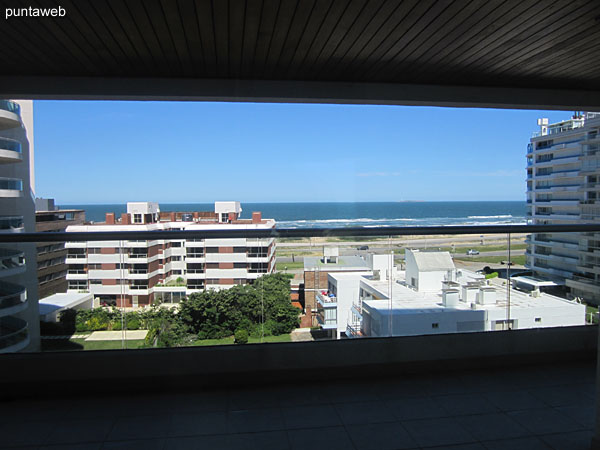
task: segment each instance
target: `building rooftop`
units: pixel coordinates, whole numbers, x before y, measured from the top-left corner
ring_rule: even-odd
[[[323,263],[323,257],[304,257],[304,271],[314,271],[317,267],[321,270],[331,271],[350,270],[354,271],[359,270],[369,270],[368,262],[360,256],[339,256],[336,262],[331,262]]]
[[[449,252],[431,252],[413,251],[414,258],[419,271],[424,272],[430,271],[451,270],[455,269],[455,265]]]
[[[57,293],[43,299],[39,299],[39,313],[42,317],[60,310],[74,307],[89,300],[93,299],[93,295],[90,293],[82,293],[70,292],[68,293]]]
[[[439,292],[418,292],[404,284],[404,278],[405,272],[399,272],[400,278],[392,283],[392,309],[394,314],[413,314],[417,311],[422,312],[439,312],[446,309],[461,310],[471,310],[471,303],[462,301],[450,308],[444,306],[442,302],[442,293],[441,286]],[[533,297],[527,293],[514,289],[510,289],[510,303],[511,309],[542,308],[563,307],[567,304],[577,304],[574,302],[541,292],[540,297]],[[390,284],[388,280],[373,280],[363,277],[361,283],[374,289],[388,299],[380,300],[367,300],[363,301],[370,307],[381,312],[387,312],[391,309],[389,300]],[[503,310],[507,308],[506,286],[502,286],[502,280],[492,279],[488,285],[496,290],[497,300],[495,304],[476,305],[477,310]],[[461,286],[467,283],[472,283],[481,280],[481,275],[461,269],[461,275],[457,281]]]

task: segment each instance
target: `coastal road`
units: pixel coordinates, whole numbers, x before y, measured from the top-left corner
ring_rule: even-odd
[[[388,248],[380,247],[374,247],[366,251],[358,251],[355,249],[340,249],[340,255],[344,256],[353,255],[365,255],[368,253],[382,254],[388,252]],[[277,262],[285,263],[296,261],[294,262],[299,262],[303,261],[303,255],[296,255],[293,261],[291,256],[277,256]],[[507,251],[491,251],[489,252],[481,252],[473,257],[484,256],[503,256],[507,257]],[[466,261],[470,257],[464,252],[452,253],[452,256],[462,258]],[[525,255],[525,249],[511,250],[511,256]],[[399,257],[403,257],[403,255],[396,255]]]
[[[392,238],[391,243],[394,245],[400,244],[404,246],[411,246],[417,248],[421,247],[444,246],[449,246],[452,242],[457,243],[457,247],[464,245],[468,246],[469,244],[480,245],[482,240],[484,245],[490,242],[506,242],[506,236],[502,234],[495,234],[493,235],[483,235],[483,237],[475,235],[458,235],[442,237],[431,237],[433,238],[424,237],[413,239]],[[352,242],[348,241],[330,242],[317,241],[313,242],[277,242],[277,247],[305,248],[329,246],[336,247],[346,247],[350,246],[355,247],[366,245],[381,246],[387,244],[387,241],[356,241]],[[511,235],[512,239],[520,239],[524,238],[528,235],[521,233]]]

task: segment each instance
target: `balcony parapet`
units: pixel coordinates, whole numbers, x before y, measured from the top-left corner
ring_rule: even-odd
[[[22,197],[23,193],[23,185],[22,180],[18,179],[10,178],[0,177],[0,197],[9,198]]]
[[[0,138],[0,163],[16,163],[22,161],[22,154],[21,143],[18,141],[1,137]]]
[[[0,282],[0,316],[14,314],[21,311],[27,307],[27,301],[26,288],[20,285],[6,282]]]
[[[3,130],[17,127],[21,125],[20,112],[20,107],[17,103],[7,100],[0,100],[0,130]]]
[[[25,320],[11,316],[0,317],[0,353],[13,352],[23,349],[29,344],[28,324]]]
[[[24,254],[22,251],[13,249],[0,249],[0,276],[3,277],[15,275],[20,274],[25,272],[26,268]]]

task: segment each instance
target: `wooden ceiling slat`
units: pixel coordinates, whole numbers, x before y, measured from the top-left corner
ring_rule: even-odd
[[[256,41],[256,45],[250,78],[260,78],[262,77],[264,65],[267,59],[274,29],[281,4],[280,0],[264,0],[264,4],[262,9],[263,13],[261,18],[258,36]]]
[[[306,31],[307,27],[315,9],[316,0],[299,0],[297,4],[296,10],[292,21],[289,27],[289,31],[286,36],[282,47],[279,53],[275,67],[271,77],[279,79],[284,77],[289,67],[290,63],[295,55]]]
[[[181,65],[181,75],[188,77],[194,75],[194,67],[188,46],[188,41],[184,30],[182,13],[180,13],[177,1],[171,0],[160,0],[160,6],[163,12],[163,16],[179,61]]]
[[[204,51],[197,20],[196,19],[196,8],[194,0],[178,0],[179,10],[181,17],[183,32],[186,42],[191,62],[191,71],[194,76],[203,76],[205,70]]]
[[[211,2],[212,6],[212,13],[216,55],[216,73],[218,77],[229,77],[229,0],[214,0]]]
[[[491,72],[500,74],[516,66],[521,70],[528,64],[535,64],[569,51],[568,47],[575,45],[594,31],[596,23],[589,13],[596,10],[590,5],[589,9],[582,7],[575,9],[572,14],[565,14],[550,26],[545,27],[537,33],[532,34],[529,38],[521,42],[518,50],[505,55],[503,67],[493,68]],[[565,49],[559,51],[557,45]],[[567,11],[561,10],[561,13]]]
[[[599,71],[600,67],[600,60],[597,56],[600,52],[600,30],[588,35],[588,39],[584,41],[580,41],[579,45],[572,47],[570,52],[566,53],[559,59],[547,58],[545,65],[536,65],[536,68],[520,72],[526,75],[536,74],[542,76],[551,76],[560,77],[571,74],[583,76],[589,72]]]
[[[344,55],[330,71],[330,76],[334,79],[341,79],[353,74],[362,61],[372,55],[394,30],[402,23],[406,23],[406,18],[413,10],[418,15],[428,9],[424,1],[419,8],[419,0],[411,0],[400,3],[392,1],[387,1],[377,13],[369,22],[363,32],[349,48]],[[381,48],[380,52],[387,51],[388,47]]]
[[[196,10],[196,16],[202,44],[205,68],[204,66],[204,77],[211,78],[217,77],[217,53],[215,39],[214,24],[213,19],[212,4],[211,0],[199,0],[195,2]]]
[[[317,32],[309,50],[306,55],[302,65],[303,65],[301,72],[303,77],[312,78],[311,73],[314,72],[313,68],[320,56],[323,49],[327,43],[340,20],[342,19],[344,13],[349,6],[352,0],[347,1],[335,1],[328,10],[325,17],[320,26],[318,32]]]
[[[242,57],[240,72],[247,77],[251,76],[252,72],[253,63],[255,56],[257,41],[261,22],[263,6],[263,0],[247,0],[246,4],[245,13],[244,34],[243,38]]]
[[[102,17],[97,12],[92,3],[77,1],[71,1],[69,10],[73,9],[78,10],[79,14],[83,17],[88,26],[86,35],[94,33],[109,51],[115,61],[115,64],[106,68],[111,74],[123,74],[135,72],[134,64],[124,51],[121,43],[115,39],[111,32],[106,25]],[[85,25],[77,27],[83,32]]]
[[[135,70],[134,74],[139,74],[144,72],[153,70],[153,66],[148,58],[142,58],[140,52],[133,44],[131,37],[135,35],[137,27],[131,17],[128,18],[129,14],[126,8],[113,9],[108,0],[95,2],[94,6],[98,15],[102,18],[106,27],[113,37],[114,41],[118,42],[120,47]]]
[[[63,31],[57,21],[38,20],[32,19],[34,21],[32,24],[36,29],[37,32],[45,36],[47,46],[52,46],[56,49],[61,49],[66,52],[74,64],[78,65],[87,73],[94,73],[95,69],[98,69],[83,50],[79,46],[76,42]],[[39,8],[44,6],[33,0],[30,3],[32,8]],[[55,53],[61,53],[59,50]]]
[[[385,11],[388,10],[390,14],[397,7],[393,3],[385,0],[368,0],[362,12],[357,17],[355,21],[349,28],[346,34],[332,54],[324,67],[319,68],[315,76],[319,77],[325,70],[331,79],[337,78],[341,72],[338,68],[343,65],[343,61],[351,50],[357,43],[361,37],[368,33],[367,29],[377,17],[386,17]]]
[[[155,67],[154,71],[149,73],[156,73],[157,76],[167,76],[173,73],[171,64],[165,64],[165,53],[151,21],[144,6],[144,0],[128,0],[126,3],[121,0],[111,0],[116,12],[121,10],[116,8],[119,4],[121,8],[126,8],[128,12],[128,18],[135,22],[135,28],[137,33],[138,31],[143,44],[136,42],[137,38],[135,37],[136,33],[132,33],[131,37],[132,43],[139,49],[140,55],[146,53],[140,48],[145,47],[149,56],[149,60],[152,61],[152,67]]]
[[[430,8],[402,37],[402,38],[375,62],[371,64],[368,70],[364,71],[362,77],[376,77],[383,72],[388,65],[394,65],[401,64],[409,58],[412,60],[418,60],[418,56],[414,54],[422,47],[426,47],[427,44],[431,45],[441,39],[450,31],[455,23],[460,21],[456,16],[462,11],[463,17],[468,17],[481,5],[479,1],[472,1],[462,3],[452,2],[446,5],[442,2],[436,3],[435,7]],[[405,67],[410,67],[410,64],[406,64]]]
[[[304,61],[309,53],[320,30],[324,23],[329,11],[333,6],[335,0],[317,0],[304,30],[298,41],[298,43],[288,64],[285,73],[285,78],[297,78],[302,76],[302,70],[304,66]]]
[[[263,77],[270,79],[275,77],[274,73],[281,54],[293,23],[299,4],[300,0],[281,0],[281,3],[273,31],[268,53],[262,69]]]
[[[596,0],[355,0],[98,0],[90,1],[60,0],[60,4],[67,9],[67,18],[16,18],[3,22],[0,32],[0,58],[8,61],[0,67],[0,75],[138,77],[339,81],[561,88],[572,86],[597,90],[600,83],[599,13]],[[59,5],[59,0],[31,0],[30,5]]]
[[[565,32],[565,28],[571,30],[573,25],[569,27],[568,23],[586,14],[579,6],[568,5],[534,24],[531,24],[521,32],[517,38],[506,41],[499,45],[494,53],[496,59],[502,61],[501,65],[492,60],[486,65],[486,73],[500,73],[509,70],[521,61],[530,57],[537,58],[540,53],[548,45],[553,45],[553,41],[561,41],[564,37],[568,37]],[[518,49],[515,49],[514,40],[518,40],[519,45]]]
[[[171,73],[181,76],[184,72],[183,67],[184,63],[180,54],[182,50],[177,48],[177,45],[172,35],[163,10],[160,0],[144,0],[143,5],[149,19],[152,27],[157,37],[164,55],[164,63],[171,65]],[[173,1],[171,8],[176,6]],[[190,70],[188,65],[187,72]]]
[[[552,9],[547,2],[538,2],[517,16],[511,18],[509,22],[505,22],[496,31],[476,45],[465,55],[456,57],[455,61],[458,69],[449,74],[448,81],[461,79],[464,75],[465,70],[473,71],[473,68],[486,68],[490,65],[498,62],[493,59],[496,54],[504,50],[503,44],[514,42],[529,28],[542,21],[552,14]]]
[[[475,13],[470,15],[467,19],[441,39],[434,45],[420,58],[412,63],[410,68],[403,67],[404,74],[409,73],[416,78],[425,70],[440,61],[451,52],[460,52],[460,49],[467,48],[474,39],[477,34],[493,26],[495,16],[503,16],[513,5],[506,2],[502,3],[486,1]],[[389,70],[394,73],[398,73],[398,67]]]
[[[61,4],[68,12],[65,22],[69,23],[73,30],[87,43],[89,50],[88,50],[90,57],[98,58],[98,63],[105,67],[106,72],[121,74],[122,70],[118,65],[115,57],[107,45],[105,41],[101,39],[89,23],[86,16],[82,15],[77,7],[71,3],[71,0],[66,0]]]
[[[245,0],[230,0],[229,15],[229,77],[242,78],[243,76],[241,71],[243,56],[244,39],[245,37],[246,9],[247,5]]]
[[[356,0],[351,2],[334,29],[330,37],[325,44],[316,62],[317,67],[324,67],[326,70],[333,55],[341,43],[346,37],[349,31],[356,22],[361,13],[365,10],[368,0]],[[320,75],[324,72],[318,71]],[[313,78],[317,74],[313,74]]]
[[[45,53],[37,46],[29,42],[27,37],[15,32],[8,21],[0,30],[0,47],[11,54],[10,58],[2,61],[9,61],[35,69],[40,67],[41,62],[43,69],[40,74],[45,75],[49,73],[61,73],[56,60],[52,59],[49,55]],[[15,73],[19,75],[27,75],[28,74],[24,67]],[[5,70],[3,65],[0,70]]]

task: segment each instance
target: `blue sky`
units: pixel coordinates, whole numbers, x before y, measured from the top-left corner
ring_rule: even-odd
[[[525,200],[525,148],[540,116],[548,117],[551,122],[568,118],[573,112],[384,106],[175,102],[35,101],[34,106],[36,196],[56,198],[57,204],[82,203],[118,203],[147,200],[168,203],[205,202],[228,199],[249,202],[451,200]]]

